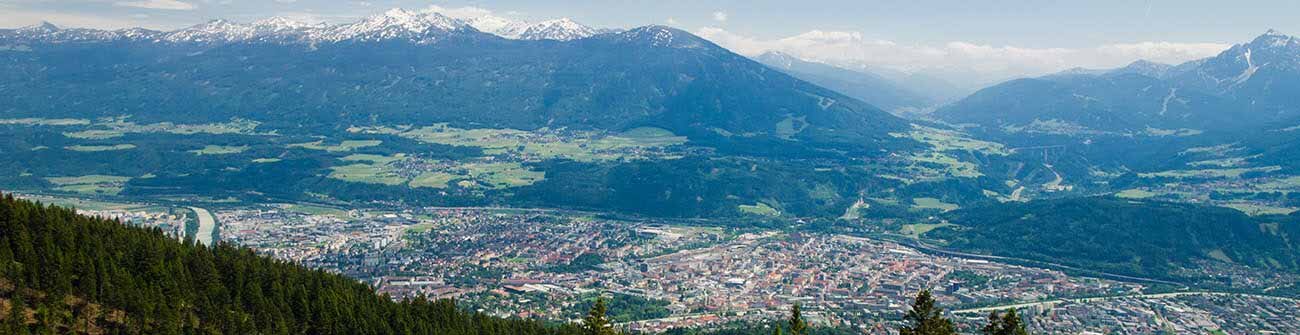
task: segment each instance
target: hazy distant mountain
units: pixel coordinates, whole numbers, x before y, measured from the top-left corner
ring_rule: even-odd
[[[923,109],[935,104],[937,100],[900,87],[896,83],[875,74],[850,70],[821,63],[806,61],[785,53],[775,52],[768,52],[756,57],[758,61],[799,78],[861,100],[886,110],[902,113]]]
[[[1114,70],[1075,70],[1037,78],[1015,80],[984,89],[937,112],[937,116],[950,122],[977,124],[987,129],[1008,132],[1032,132],[1077,135],[1157,135],[1192,134],[1210,130],[1235,130],[1296,118],[1300,108],[1300,61],[1300,40],[1271,31],[1249,43],[1237,45],[1214,57],[1174,66],[1142,61]]]
[[[295,25],[276,19],[247,25],[218,20],[171,32],[156,33],[124,43],[128,31],[67,30],[47,25],[0,32],[0,45],[5,45],[2,80],[13,84],[0,86],[0,105],[9,106],[11,116],[86,117],[129,115],[147,120],[178,121],[228,120],[232,116],[279,123],[334,125],[353,123],[422,124],[441,122],[511,128],[566,127],[617,129],[653,125],[695,138],[778,137],[816,142],[850,143],[864,149],[879,141],[896,141],[886,134],[906,126],[905,122],[870,105],[773,70],[683,31],[655,25],[556,44],[507,39],[483,33],[464,21],[438,14],[396,9],[355,22],[329,26]],[[523,32],[534,38],[567,37],[573,22],[560,20]]]
[[[521,31],[517,38],[528,40],[552,40],[567,41],[590,37],[597,34],[596,30],[592,28],[578,23],[566,18],[551,20],[541,22],[528,26]]]
[[[589,37],[599,34],[600,30],[576,22],[569,18],[564,18],[549,20],[533,23],[506,18],[489,14],[471,18],[465,18],[466,22],[480,31],[511,39],[536,40],[550,40],[567,41]]]

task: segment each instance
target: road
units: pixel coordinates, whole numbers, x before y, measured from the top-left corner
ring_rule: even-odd
[[[211,246],[213,242],[216,225],[216,223],[210,212],[204,209],[196,207],[188,207],[197,214],[199,225],[197,232],[196,240],[200,243],[206,246]]]

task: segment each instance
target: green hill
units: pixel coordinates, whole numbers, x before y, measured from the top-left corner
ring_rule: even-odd
[[[1049,262],[1119,274],[1172,279],[1200,279],[1201,272],[1183,272],[1179,270],[1197,268],[1210,264],[1233,264],[1251,268],[1294,272],[1300,269],[1300,246],[1294,242],[1300,234],[1300,215],[1252,217],[1228,208],[1149,201],[1138,201],[1107,197],[1045,200],[1023,203],[1011,203],[954,211],[946,218],[955,225],[933,230],[926,236],[944,240],[954,249]]]

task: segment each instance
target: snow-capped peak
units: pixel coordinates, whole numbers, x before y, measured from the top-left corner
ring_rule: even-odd
[[[1249,44],[1255,48],[1272,48],[1285,47],[1297,44],[1300,44],[1300,41],[1295,38],[1281,33],[1270,28],[1266,33],[1258,37]]]
[[[557,19],[544,21],[529,26],[519,35],[518,39],[533,40],[554,40],[567,41],[589,37],[597,34],[596,30],[592,28],[578,23],[568,18]]]
[[[369,41],[404,39],[417,43],[428,43],[445,38],[451,34],[475,32],[486,32],[510,39],[567,41],[610,32],[594,29],[567,18],[542,21],[534,24],[493,15],[489,13],[475,16],[452,16],[432,10],[410,10],[395,8],[351,23],[332,25],[305,22],[285,17],[272,17],[249,23],[242,23],[221,19],[213,20],[174,31],[160,32],[137,28],[110,31],[90,29],[63,29],[48,23],[11,30],[0,30],[0,37],[6,36],[51,42],[126,40],[152,40],[160,42],[212,45],[254,40],[266,42],[289,43],[339,42],[348,40]]]
[[[163,39],[172,42],[207,43],[221,43],[245,40],[254,37],[257,32],[255,28],[249,25],[241,24],[223,19],[216,19],[204,23],[168,33]]]
[[[475,28],[481,31],[497,35],[504,38],[517,39],[530,25],[526,22],[513,20],[495,15],[485,15],[481,16],[468,18],[462,18]]]
[[[323,24],[315,24],[304,22],[281,16],[276,16],[253,22],[251,25],[258,30],[262,32],[280,32],[302,30],[313,28],[320,28],[324,26]]]
[[[475,29],[463,21],[433,12],[416,12],[403,9],[395,8],[378,15],[371,16],[358,22],[336,26],[322,33],[322,39],[333,41],[352,40],[352,39],[369,41],[402,38],[409,38],[420,43],[427,43],[438,39],[431,34],[444,33],[471,30]]]
[[[40,23],[33,25],[20,28],[18,30],[25,33],[50,33],[55,32],[60,30],[60,28],[53,24],[49,22],[45,21],[41,21]]]
[[[802,62],[803,60],[783,52],[774,50],[765,52],[754,58],[765,64],[787,70],[791,69],[796,62]]]

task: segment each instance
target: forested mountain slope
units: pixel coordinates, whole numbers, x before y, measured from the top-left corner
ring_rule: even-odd
[[[49,207],[7,195],[0,199],[0,292],[5,310],[2,334],[97,332],[135,334],[478,334],[580,334],[575,328],[546,326],[534,321],[500,319],[461,311],[450,301],[417,300],[394,302],[352,279],[257,255],[251,250],[225,244],[210,248],[165,237],[160,231],[126,226],[114,221],[82,216],[67,208]]]

